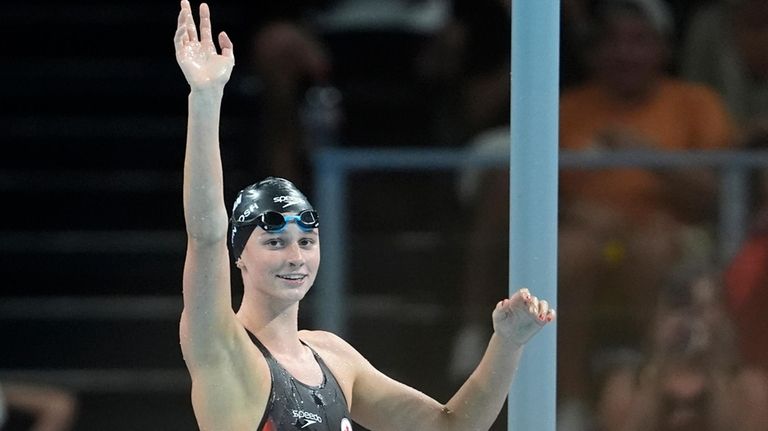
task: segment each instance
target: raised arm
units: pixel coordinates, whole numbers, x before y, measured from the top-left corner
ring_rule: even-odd
[[[182,0],[174,39],[176,58],[190,87],[188,102],[188,123],[183,186],[184,213],[188,238],[183,284],[184,308],[181,327],[182,346],[188,364],[212,359],[208,356],[217,351],[214,341],[227,339],[221,334],[232,328],[234,319],[230,296],[229,262],[227,244],[228,219],[224,202],[222,169],[219,145],[219,131],[220,111],[224,87],[230,76],[234,64],[233,45],[223,31],[218,38],[222,51],[218,54],[212,38],[210,14],[207,4],[200,5],[200,31],[199,36],[188,0]]]
[[[554,319],[555,314],[546,301],[540,301],[523,288],[510,298],[498,303],[493,313],[494,333],[479,365],[455,395],[444,405],[414,389],[390,379],[374,369],[367,361],[360,359],[360,367],[353,386],[352,415],[356,421],[370,429],[385,430],[417,429],[425,431],[463,431],[488,430],[498,415],[506,398],[525,343],[547,323]]]

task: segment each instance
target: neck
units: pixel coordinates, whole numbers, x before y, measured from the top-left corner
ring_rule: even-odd
[[[236,315],[239,321],[252,333],[272,352],[277,354],[284,353],[295,353],[302,352],[304,348],[300,341],[298,334],[298,313],[299,303],[296,301],[288,303],[283,303],[271,298],[258,297],[254,294],[248,294],[249,290],[247,288],[241,306]]]

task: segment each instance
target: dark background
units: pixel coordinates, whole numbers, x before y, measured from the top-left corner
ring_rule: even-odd
[[[172,41],[178,9],[177,1],[90,1],[58,2],[35,0],[3,5],[0,32],[4,52],[0,69],[0,124],[1,128],[0,187],[3,202],[0,229],[0,378],[61,386],[76,392],[80,404],[76,430],[196,430],[189,397],[189,384],[178,344],[181,280],[185,242],[181,197],[187,86],[175,62]],[[427,236],[415,239],[402,231],[403,220],[354,218],[383,206],[363,199],[354,204],[350,278],[352,293],[349,341],[383,371],[444,401],[453,388],[444,378],[451,336],[456,326],[451,318],[460,256],[448,217],[437,217],[429,204],[434,201],[454,210],[451,179],[446,175],[359,175],[354,182],[372,185],[351,190],[353,196],[401,191],[385,205],[397,214],[415,214],[408,224],[410,230],[427,231]],[[238,60],[223,103],[222,136],[227,197],[265,173],[256,171],[259,144],[253,138],[259,115],[248,62]],[[399,145],[425,144],[418,126],[428,112],[423,103],[402,103],[404,99],[419,101],[405,90],[369,111],[355,111],[352,118],[360,129],[347,131],[355,139],[364,128],[374,137],[376,130],[399,130]],[[226,29],[234,41],[239,59],[245,58],[250,31],[262,20],[254,9],[231,1],[216,1],[212,6],[214,30]],[[389,64],[396,76],[398,57],[386,58],[387,52],[403,55],[416,46],[408,35],[390,38],[370,34],[366,42],[382,44],[378,55],[356,62],[339,55],[338,71],[350,79],[371,72],[359,66]],[[336,36],[333,50],[359,52],[356,39]],[[311,326],[313,300],[311,293],[302,312],[302,326]],[[415,207],[404,203],[428,189],[431,197]],[[371,120],[394,113],[394,124],[371,126]],[[11,421],[22,429],[26,418],[16,416]],[[240,286],[234,286],[233,303],[237,304]]]

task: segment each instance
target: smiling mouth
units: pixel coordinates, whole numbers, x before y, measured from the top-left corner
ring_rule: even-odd
[[[300,281],[304,280],[307,276],[306,274],[289,274],[285,275],[277,275],[278,278],[289,281]]]

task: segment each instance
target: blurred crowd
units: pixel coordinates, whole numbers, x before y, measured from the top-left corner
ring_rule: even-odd
[[[755,171],[750,184],[750,228],[737,255],[722,257],[716,248],[718,180],[716,169],[631,169],[565,170],[560,175],[558,352],[564,360],[558,361],[559,428],[563,430],[768,430],[768,388],[762,373],[768,369],[768,343],[762,334],[768,327],[763,311],[768,303],[768,183],[765,172]],[[359,1],[307,2],[309,7],[275,12],[275,20],[265,19],[253,34],[249,63],[263,90],[261,144],[269,167],[311,189],[307,160],[314,144],[302,114],[315,90],[333,88],[333,122],[340,143],[365,146],[369,144],[462,147],[485,153],[505,153],[509,137],[509,2],[500,0],[367,2]],[[768,147],[768,6],[765,0],[562,0],[560,146],[563,150],[596,152],[764,149]],[[459,298],[462,325],[456,338],[449,373],[458,381],[475,365],[487,334],[486,311],[506,291],[507,227],[507,172],[466,170],[457,181],[455,194],[467,227],[466,269]],[[401,117],[418,118],[418,131]],[[349,44],[350,34],[360,36],[357,43]],[[389,84],[397,77],[397,92]]]

